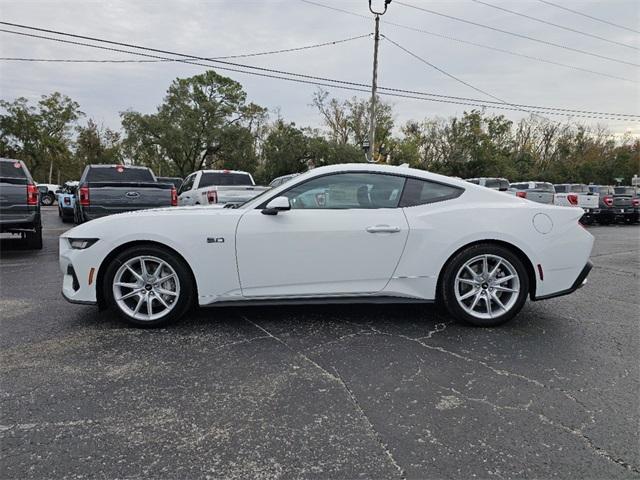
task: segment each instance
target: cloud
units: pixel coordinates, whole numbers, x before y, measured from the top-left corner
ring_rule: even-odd
[[[4,0],[2,16],[5,20],[197,55],[216,56],[284,48],[340,39],[373,31],[373,22],[296,1],[201,0],[164,2],[113,0],[108,2],[79,0],[42,1]],[[410,9],[393,2],[383,20],[382,33],[433,63],[472,84],[510,102],[623,113],[638,113],[640,96],[637,83],[616,80],[467,45],[394,27],[387,22],[407,25],[445,35],[586,68],[640,80],[638,68],[543,45]],[[203,71],[201,67],[179,64],[51,64],[2,62],[0,66],[0,95],[7,100],[22,95],[33,98],[57,90],[79,102],[87,115],[112,128],[119,128],[119,112],[128,109],[153,112],[173,78],[189,76]],[[372,40],[363,39],[343,44],[299,52],[238,60],[249,64],[369,84],[371,76]],[[428,2],[430,9],[576,48],[630,61],[638,58],[637,51],[581,36],[464,0]],[[384,40],[380,47],[379,81],[381,85],[451,95],[482,98],[481,94],[422,64]],[[220,71],[244,84],[250,100],[271,109],[280,108],[283,117],[302,125],[319,126],[320,118],[309,104],[316,87]],[[120,54],[3,34],[0,55],[9,57],[78,58],[124,58]],[[532,1],[506,2],[494,1],[498,5],[618,41],[637,44],[638,38],[625,31]],[[395,106],[397,123],[426,117],[458,115],[470,107],[414,100],[389,99]],[[632,0],[581,3],[579,8],[592,15],[631,26],[639,24],[640,4]],[[320,0],[327,4],[368,15],[365,1]],[[618,135],[639,130],[637,125],[616,121],[600,121]],[[524,115],[520,112],[502,112],[515,121]],[[336,90],[332,93],[343,99],[355,93]],[[406,0],[411,3],[427,6],[422,0]],[[583,119],[587,124],[599,121]]]

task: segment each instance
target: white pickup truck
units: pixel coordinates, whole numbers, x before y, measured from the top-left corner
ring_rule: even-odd
[[[598,209],[599,205],[599,193],[591,192],[588,186],[584,184],[554,184],[556,193],[554,203],[561,206],[577,206],[582,208],[585,213],[580,222],[588,224],[594,222],[594,210]]]
[[[251,199],[269,188],[267,187],[256,186],[252,177],[248,172],[229,170],[201,170],[193,173],[184,180],[178,192],[178,206],[203,205],[239,205]]]

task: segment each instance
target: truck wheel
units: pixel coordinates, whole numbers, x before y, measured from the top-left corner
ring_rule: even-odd
[[[36,227],[35,232],[30,232],[26,233],[26,241],[28,249],[40,250],[43,248],[42,231],[42,226],[40,225]]]
[[[46,193],[48,194],[43,195],[41,199],[41,204],[45,206],[48,206],[53,205],[54,201],[54,198],[52,194],[50,193]]]
[[[450,314],[454,317],[476,326],[490,327],[502,324],[514,317],[522,308],[529,292],[529,279],[525,268],[521,260],[507,248],[498,245],[486,244],[478,244],[465,249],[456,255],[446,266],[442,277],[441,292],[443,302]]]
[[[153,327],[163,325],[181,318],[193,304],[195,287],[191,270],[173,251],[154,245],[143,245],[130,248],[121,253],[111,261],[104,276],[103,287],[104,297],[110,307],[117,311],[126,322],[134,326]]]

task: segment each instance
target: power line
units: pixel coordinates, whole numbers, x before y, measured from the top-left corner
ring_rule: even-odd
[[[587,18],[625,30],[636,33],[640,33],[640,31],[620,25],[615,23],[592,16],[579,11],[574,10],[552,2],[544,0],[538,0],[542,3],[564,10]]]
[[[448,72],[423,58],[404,47],[387,36],[383,35],[384,38],[395,46],[411,56],[430,67],[442,73],[448,77],[474,90],[498,101],[503,104],[514,106],[510,103],[486,91],[475,86]]]
[[[303,46],[291,48],[249,53],[224,56],[207,57],[208,60],[218,60],[253,57],[300,51],[328,46],[332,46],[363,38],[370,37],[372,33],[362,35],[354,36],[343,39]],[[173,62],[177,60],[167,59],[155,60],[130,59],[126,60],[118,59],[59,59],[37,58],[13,57],[0,57],[0,61],[46,62],[55,63],[150,63]]]
[[[518,12],[496,5],[480,0],[470,0],[476,3],[480,4],[502,11],[525,18],[544,24],[589,37],[593,38],[613,44],[637,50],[640,50],[639,47],[620,42],[579,30],[569,27],[561,25],[525,14]]]
[[[454,41],[460,43],[514,56],[549,64],[569,68],[578,71],[594,74],[603,77],[629,82],[638,83],[636,80],[580,67],[542,58],[487,45],[425,30],[420,28],[410,26],[390,21],[384,20],[383,23],[399,28],[414,32]],[[301,2],[331,10],[366,19],[370,21],[368,17],[357,13],[309,0],[300,0]]]
[[[414,9],[460,22],[472,25],[505,34],[532,41],[546,45],[555,47],[590,56],[636,67],[640,67],[640,64],[635,63],[579,49],[540,39],[515,32],[509,31],[461,18],[409,4],[396,0],[396,3],[403,6]]]
[[[174,61],[182,63],[269,78],[278,79],[319,86],[332,87],[348,90],[368,93],[371,86],[367,84],[289,72],[248,65],[236,64],[231,65],[260,70],[260,72],[243,70],[239,68],[206,64],[194,61],[168,57],[110,47],[22,32],[0,29],[0,32],[9,33],[27,37],[50,40],[57,42],[146,57]],[[381,86],[379,90],[387,90],[379,94],[390,96],[453,104],[505,110],[521,110],[521,108],[513,108],[495,105],[497,102],[427,93]],[[543,109],[545,114],[584,118],[591,118],[605,120],[640,121],[640,115],[610,113],[604,112],[590,112],[577,110],[559,109],[555,112],[555,107],[530,107],[534,109]],[[166,52],[170,55],[178,56],[198,60],[201,58],[185,54],[170,52]],[[148,47],[132,45],[129,47],[145,50],[155,50]],[[112,41],[96,39],[97,42],[116,43]],[[59,33],[63,35],[68,35],[78,37],[78,35]]]

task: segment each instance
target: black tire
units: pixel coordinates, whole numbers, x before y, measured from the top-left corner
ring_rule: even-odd
[[[159,327],[179,320],[190,308],[194,306],[196,289],[191,270],[185,262],[169,249],[155,245],[138,245],[130,248],[122,252],[112,259],[105,272],[102,283],[103,295],[107,305],[119,314],[124,321],[131,325],[139,327]],[[180,293],[174,307],[162,318],[155,320],[139,320],[129,315],[119,307],[113,296],[113,284],[116,273],[122,264],[129,260],[139,256],[153,256],[161,259],[172,267],[177,274],[180,284]]]
[[[63,218],[63,215],[62,210],[59,206],[58,209],[58,213],[59,217]],[[64,219],[63,220],[64,222]]]
[[[500,325],[512,319],[523,307],[529,293],[529,278],[525,267],[519,257],[506,247],[493,244],[477,244],[464,249],[458,253],[448,262],[443,271],[440,289],[441,300],[449,313],[454,318],[475,326],[486,327],[492,327]],[[518,277],[520,287],[513,305],[505,312],[491,318],[479,318],[472,315],[462,308],[455,295],[456,281],[456,276],[465,263],[472,259],[482,255],[491,255],[500,257],[510,263],[513,267]]]
[[[25,236],[27,245],[28,248],[34,250],[41,250],[43,247],[42,230],[42,226],[38,225],[34,232],[27,232]]]
[[[41,204],[45,206],[48,206],[53,205],[53,204],[55,200],[54,196],[50,193],[46,193],[48,194],[44,194],[41,198]]]
[[[74,223],[78,225],[83,223],[84,222],[82,213],[78,207],[75,207],[74,210]]]

